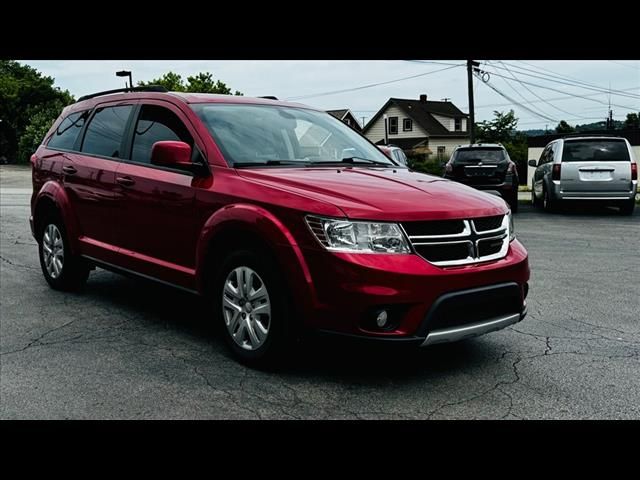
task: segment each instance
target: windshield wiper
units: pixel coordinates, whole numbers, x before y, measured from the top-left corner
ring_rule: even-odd
[[[302,161],[290,160],[268,160],[264,162],[234,162],[233,167],[242,167],[265,166],[293,165],[305,165],[309,162]]]
[[[315,161],[311,162],[311,165],[324,165],[340,163],[355,164],[365,164],[378,165],[388,167],[394,167],[395,165],[391,163],[381,162],[374,160],[358,157],[347,157],[340,160],[320,161]]]

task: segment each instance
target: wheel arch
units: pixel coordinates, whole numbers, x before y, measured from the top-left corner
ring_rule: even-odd
[[[69,241],[69,247],[72,253],[76,253],[78,249],[78,238],[79,226],[76,218],[72,211],[71,205],[67,194],[62,186],[58,183],[54,181],[49,181],[43,185],[36,198],[33,209],[34,232],[38,241],[41,232],[44,227],[43,223],[45,218],[49,214],[55,213],[59,214],[63,222]]]
[[[248,204],[234,204],[219,210],[209,217],[202,230],[198,243],[196,254],[196,288],[201,293],[205,293],[207,289],[208,275],[216,269],[226,252],[238,245],[248,246],[272,257],[279,268],[288,289],[292,292],[296,309],[316,304],[316,296],[309,270],[301,250],[290,231],[275,215],[262,207]]]

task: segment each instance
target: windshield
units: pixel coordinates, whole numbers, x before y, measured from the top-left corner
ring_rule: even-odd
[[[203,121],[225,157],[235,166],[297,165],[302,166],[321,164],[340,163],[387,166],[396,165],[372,144],[345,124],[327,113],[307,109],[268,105],[226,104],[208,104],[192,105],[193,109]]]
[[[499,163],[506,159],[504,149],[498,148],[461,148],[456,150],[455,158],[452,161],[463,163],[470,162],[477,162],[481,161],[488,164]]]
[[[629,152],[625,140],[612,140],[594,139],[592,140],[565,141],[562,157],[562,162],[606,161],[630,161]]]

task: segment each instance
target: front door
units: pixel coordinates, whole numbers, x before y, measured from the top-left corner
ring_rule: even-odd
[[[118,220],[118,240],[121,266],[170,283],[191,289],[195,289],[195,253],[199,231],[195,210],[195,193],[199,179],[190,172],[151,165],[151,149],[155,142],[169,140],[187,142],[192,148],[194,159],[199,153],[193,135],[187,125],[188,121],[178,109],[164,102],[142,104],[133,126],[129,158],[120,164],[115,176],[116,192],[121,207]]]

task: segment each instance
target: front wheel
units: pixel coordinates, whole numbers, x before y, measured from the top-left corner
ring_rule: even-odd
[[[64,224],[59,215],[52,214],[45,218],[38,242],[40,263],[43,274],[48,284],[54,289],[66,291],[80,290],[84,285],[89,275],[89,267],[82,257],[72,254]]]
[[[264,255],[260,255],[249,250],[240,250],[231,253],[223,261],[211,291],[215,315],[220,317],[222,333],[228,346],[236,358],[241,362],[257,368],[268,368],[278,363],[290,349],[289,329],[289,308],[283,287],[284,283],[277,272],[277,266]]]

